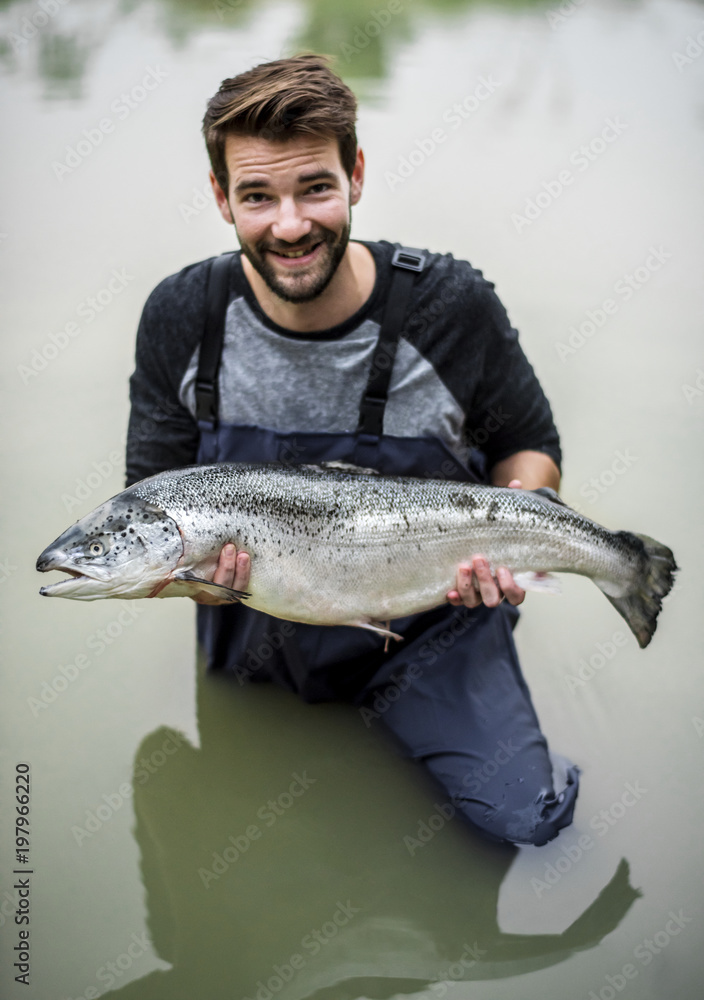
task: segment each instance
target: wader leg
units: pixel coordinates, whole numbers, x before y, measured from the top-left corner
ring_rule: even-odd
[[[518,612],[506,604],[497,608],[459,609],[451,619],[432,629],[393,659],[393,669],[382,668],[367,687],[362,704],[401,741],[409,757],[422,762],[441,784],[458,812],[492,840],[541,845],[554,838],[572,819],[578,787],[579,768],[567,766],[561,787],[554,789],[550,756],[518,662],[512,632]]]

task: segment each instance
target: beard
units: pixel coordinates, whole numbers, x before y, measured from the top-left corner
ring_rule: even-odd
[[[295,303],[301,303],[313,300],[321,294],[330,282],[346,251],[349,240],[351,227],[349,220],[338,235],[330,229],[321,228],[311,237],[306,237],[306,247],[322,244],[311,270],[299,275],[293,273],[285,277],[278,273],[268,256],[268,251],[294,249],[294,246],[272,246],[268,241],[261,241],[253,245],[245,242],[238,236],[242,252],[272,292],[284,301]]]

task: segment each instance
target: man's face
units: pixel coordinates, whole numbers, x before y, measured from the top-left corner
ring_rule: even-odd
[[[360,199],[363,176],[363,157],[359,151],[352,178],[348,179],[341,164],[337,140],[311,136],[302,136],[279,141],[240,136],[227,136],[226,159],[229,171],[229,188],[227,199],[217,184],[213,185],[220,210],[226,220],[234,223],[243,253],[272,292],[285,301],[298,303],[313,300],[327,287],[345,253],[350,234],[350,207]]]

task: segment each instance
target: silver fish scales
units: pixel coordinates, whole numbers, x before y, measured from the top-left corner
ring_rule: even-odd
[[[493,570],[506,565],[526,588],[546,589],[545,574],[568,571],[592,578],[628,623],[642,647],[651,640],[662,601],[671,588],[676,565],[671,550],[644,535],[609,530],[568,507],[550,490],[529,491],[438,480],[381,475],[340,465],[304,466],[235,463],[193,467],[161,473],[134,485],[79,520],[42,553],[36,567],[41,570],[62,569],[72,576],[41,590],[42,594],[91,600],[106,597],[162,597],[218,593],[283,619],[327,625],[354,625],[389,635],[382,622],[427,610],[444,603],[455,582],[458,564],[481,552]],[[228,541],[251,554],[251,581],[247,596],[210,583],[222,547]]]

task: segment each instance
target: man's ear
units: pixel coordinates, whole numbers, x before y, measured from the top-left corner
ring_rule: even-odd
[[[229,224],[234,224],[234,220],[229,206],[227,196],[218,182],[212,169],[209,173],[209,177],[214,194],[215,200],[219,210],[224,220]]]
[[[358,147],[354,166],[350,181],[350,205],[356,205],[361,197],[364,178],[364,155],[362,149]]]

